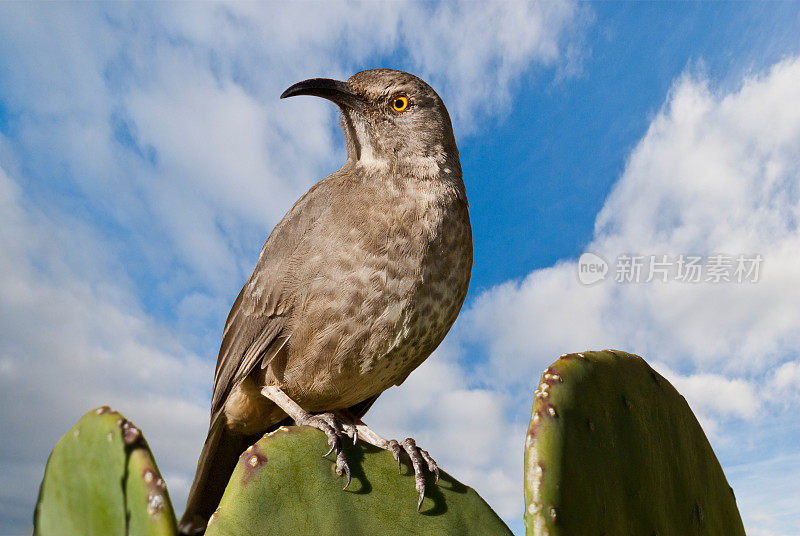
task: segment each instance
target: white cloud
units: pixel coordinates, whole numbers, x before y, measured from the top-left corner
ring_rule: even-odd
[[[786,403],[788,404],[797,403],[800,398],[800,361],[790,361],[783,364],[774,371],[771,381],[768,393],[773,401]]]
[[[0,140],[0,399],[4,407],[0,448],[0,514],[9,530],[27,530],[45,458],[57,439],[83,412],[96,405],[111,404],[143,428],[170,485],[173,501],[180,512],[205,431],[212,364],[189,350],[211,357],[219,342],[219,324],[271,226],[309,185],[334,169],[343,158],[333,110],[326,102],[278,102],[277,95],[291,83],[312,76],[345,77],[385,57],[427,78],[448,102],[459,133],[508,110],[510,90],[537,64],[566,70],[564,51],[574,49],[583,10],[567,1],[537,3],[442,4],[349,2],[319,6],[287,4],[278,9],[252,3],[167,4],[140,6],[2,4],[0,8],[0,95],[10,134]],[[510,468],[494,468],[492,436],[471,437],[463,431],[474,414],[487,419],[490,433],[515,445],[522,434],[503,421],[504,401],[493,392],[471,389],[454,364],[444,364],[440,376],[451,389],[429,400],[441,409],[422,436],[436,438],[436,422],[444,426],[446,437],[465,446],[461,454],[441,447],[456,474],[501,496],[511,494]],[[427,408],[419,405],[412,413],[414,426],[398,411],[384,417],[414,433]],[[423,375],[417,375],[408,389],[421,393]],[[485,24],[503,24],[502,33],[482,31]]]
[[[487,340],[497,379],[518,373],[520,366],[538,370],[554,355],[586,347],[624,347],[681,369],[756,376],[768,366],[778,364],[800,345],[800,268],[798,224],[800,213],[800,158],[800,100],[794,88],[800,81],[800,60],[786,60],[761,77],[746,80],[739,92],[716,96],[705,81],[684,78],[674,86],[668,102],[632,154],[624,172],[597,219],[595,240],[586,248],[612,261],[620,254],[761,254],[764,259],[760,279],[757,283],[730,284],[659,282],[623,285],[609,280],[587,288],[579,283],[574,261],[531,273],[522,282],[508,282],[481,295],[466,318],[476,340]]]
[[[0,289],[3,298],[0,313],[0,404],[3,408],[4,441],[0,441],[0,458],[9,471],[2,471],[2,502],[11,507],[3,516],[14,521],[29,520],[46,456],[61,434],[88,409],[109,403],[144,428],[157,456],[166,470],[190,474],[202,443],[207,417],[207,392],[213,370],[212,365],[183,350],[177,340],[139,309],[123,277],[115,277],[119,266],[102,251],[102,241],[72,217],[57,213],[45,214],[29,205],[18,185],[0,168]],[[172,487],[179,501],[187,490]],[[80,269],[88,264],[94,269],[86,273]]]
[[[236,253],[256,250],[256,244],[298,196],[314,182],[334,169],[343,156],[333,152],[333,108],[325,102],[278,102],[277,95],[291,83],[312,76],[348,76],[356,70],[374,66],[374,58],[390,55],[440,88],[453,113],[458,131],[470,130],[477,119],[485,120],[507,109],[509,90],[535,64],[557,64],[563,50],[576,39],[575,25],[582,15],[574,2],[533,3],[439,4],[399,3],[389,6],[372,2],[332,4],[323,9],[307,4],[289,4],[278,10],[251,3],[188,5],[115,6],[111,11],[98,6],[2,6],[0,57],[13,58],[14,64],[0,67],[14,73],[5,80],[1,95],[17,118],[17,150],[34,157],[42,176],[61,169],[87,197],[92,209],[125,228],[137,226],[136,248],[157,267],[165,256],[181,266],[184,284],[208,286],[218,292],[249,269],[254,259],[242,259]],[[504,32],[484,32],[486,24],[502,24]]]
[[[766,439],[749,432],[748,428],[781,419],[787,406],[795,405],[800,379],[796,357],[800,341],[800,187],[800,59],[793,57],[775,65],[767,72],[744,80],[738,90],[723,94],[715,91],[706,80],[686,76],[676,82],[664,106],[630,156],[623,173],[596,220],[595,237],[587,249],[612,262],[609,279],[589,287],[579,283],[576,262],[563,262],[485,291],[462,316],[458,339],[485,349],[487,358],[475,375],[496,391],[516,390],[515,406],[523,406],[540,371],[562,353],[586,349],[619,348],[638,353],[655,363],[687,398],[717,447],[729,447],[733,459],[736,451],[763,453]],[[709,255],[718,253],[760,255],[764,258],[760,279],[755,283],[615,283],[613,261],[620,255]],[[750,527],[757,523],[757,505],[739,503]]]

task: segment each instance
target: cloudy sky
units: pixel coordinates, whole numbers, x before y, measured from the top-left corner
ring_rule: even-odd
[[[441,93],[454,119],[471,207],[476,253],[472,284],[462,315],[444,344],[403,386],[386,392],[366,421],[389,437],[413,435],[455,476],[476,488],[521,535],[522,440],[539,372],[563,352],[614,347],[642,354],[684,393],[706,429],[738,498],[748,535],[800,535],[800,233],[800,3],[579,3],[513,3],[132,4],[0,4],[0,440],[0,535],[27,535],[45,460],[55,441],[89,408],[108,403],[143,427],[181,512],[207,425],[211,380],[224,320],[270,229],[307,188],[343,163],[345,150],[332,105],[312,99],[277,100],[282,89],[313,76],[344,77],[368,67],[397,67],[421,75]],[[607,262],[607,278],[587,287],[579,279],[578,258],[588,251]],[[699,257],[700,281],[682,280],[677,260]],[[643,263],[638,282],[624,263],[634,257]],[[735,273],[739,256],[759,270]],[[654,259],[667,269],[649,278]],[[731,278],[714,281],[714,264]]]

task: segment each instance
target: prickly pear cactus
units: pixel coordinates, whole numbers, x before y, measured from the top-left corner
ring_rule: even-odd
[[[306,427],[283,427],[262,439],[242,455],[218,508],[210,522],[205,536],[283,536],[289,534],[308,534],[319,536],[390,534],[482,536],[511,535],[509,529],[475,491],[442,472],[438,485],[431,478],[426,484],[426,495],[421,511],[417,512],[413,473],[407,463],[403,464],[403,475],[398,475],[398,464],[389,453],[360,442],[346,451],[353,475],[351,485],[343,492],[344,479],[336,476],[331,459],[320,456],[328,449],[322,432]]]
[[[58,442],[48,460],[34,516],[34,536],[140,536],[167,536],[177,534],[175,517],[164,482],[140,430],[118,413],[105,406],[91,411],[82,417]]]
[[[640,535],[677,536],[744,536],[744,530],[732,490],[708,441],[684,398],[640,357],[617,351],[603,351],[564,355],[544,372],[537,390],[525,450],[525,518],[528,536]]]

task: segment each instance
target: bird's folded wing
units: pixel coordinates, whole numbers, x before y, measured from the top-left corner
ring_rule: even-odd
[[[292,208],[273,230],[263,247],[256,268],[237,298],[227,319],[215,372],[211,410],[213,415],[220,411],[233,387],[243,381],[260,362],[263,368],[278,353],[292,334],[286,332],[286,315],[292,308],[293,270],[289,269],[293,262],[294,254],[298,247],[323,220],[323,215],[331,209],[329,191],[331,176],[312,187]]]
[[[270,354],[274,357],[275,352],[269,352],[275,343],[280,341],[280,334],[285,324],[283,316],[251,316],[244,313],[241,307],[234,305],[234,309],[229,317],[218,360],[214,379],[211,409],[213,415],[221,410],[229,393],[239,383],[254,369],[265,354]]]

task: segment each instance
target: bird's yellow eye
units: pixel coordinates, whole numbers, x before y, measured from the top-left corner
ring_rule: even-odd
[[[392,107],[395,112],[401,112],[406,109],[408,105],[408,101],[407,97],[403,96],[398,96],[392,99]]]

